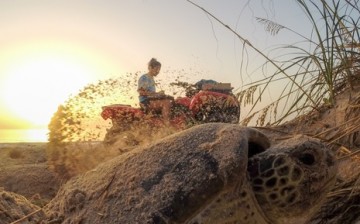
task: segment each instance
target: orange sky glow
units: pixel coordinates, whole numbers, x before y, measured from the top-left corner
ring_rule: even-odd
[[[164,64],[163,68],[196,70],[203,73],[204,77],[232,83],[234,87],[239,88],[247,81],[252,81],[253,77],[242,77],[240,73],[243,57],[242,44],[229,32],[186,1],[151,0],[105,1],[65,1],[59,0],[45,1],[27,0],[0,1],[0,9],[2,33],[0,39],[0,129],[23,128],[45,128],[59,105],[87,84],[111,77],[118,76],[126,72],[146,71],[146,63],[152,57],[156,57]],[[215,0],[207,1],[194,1],[210,11],[260,47],[266,47],[274,41],[281,42],[285,37],[279,36],[277,41],[267,37],[262,27],[254,28],[255,16],[269,16],[263,9],[264,5],[251,5],[235,0],[224,2]],[[274,11],[272,17],[282,13],[286,16],[292,12],[282,11]],[[282,3],[281,7],[293,7],[288,3]]]
[[[5,62],[0,68],[1,73],[7,75],[2,78],[0,93],[1,92],[1,102],[5,109],[2,113],[6,112],[13,117],[19,119],[9,119],[10,122],[14,122],[14,125],[24,122],[24,126],[33,126],[40,127],[48,124],[50,118],[56,110],[58,105],[66,100],[72,92],[74,93],[87,84],[97,79],[96,74],[113,68],[101,58],[97,58],[95,53],[87,53],[88,50],[62,43],[50,42],[45,42],[39,43],[34,42],[23,45],[18,45],[10,47],[4,49],[3,56],[0,60]]]

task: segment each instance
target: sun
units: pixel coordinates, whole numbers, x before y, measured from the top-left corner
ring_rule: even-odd
[[[35,126],[46,126],[49,122],[52,116],[56,111],[58,106],[69,98],[71,94],[75,93],[91,81],[93,71],[79,60],[62,55],[41,54],[43,55],[33,55],[16,59],[15,63],[6,70],[5,76],[2,80],[1,96],[8,110],[15,115],[20,118],[30,122]]]

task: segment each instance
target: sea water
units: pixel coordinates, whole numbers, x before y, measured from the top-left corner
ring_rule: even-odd
[[[46,129],[0,129],[0,143],[9,143],[30,142],[47,142],[47,133],[50,132]]]

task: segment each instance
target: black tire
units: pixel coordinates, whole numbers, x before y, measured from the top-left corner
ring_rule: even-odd
[[[223,122],[223,114],[221,110],[221,108],[216,105],[210,104],[204,104],[201,108],[198,113],[195,117],[200,123],[220,122]]]
[[[201,108],[199,112],[196,116],[196,120],[200,121],[202,123],[217,122],[230,123],[235,124],[239,122],[240,112],[239,108],[237,107],[220,108],[219,106],[210,104],[206,104]]]
[[[224,110],[224,114],[223,118],[224,118],[223,122],[226,123],[236,124],[239,123],[240,115],[240,109],[237,107],[229,107]]]
[[[192,126],[196,123],[193,117],[192,113],[188,107],[182,105],[176,104],[173,105],[171,112],[171,117],[174,118],[180,116],[185,118],[185,126],[188,127]]]

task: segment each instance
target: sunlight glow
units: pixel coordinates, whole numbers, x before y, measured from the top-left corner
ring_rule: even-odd
[[[70,95],[75,93],[91,81],[91,77],[92,71],[80,62],[73,58],[62,55],[40,54],[42,55],[28,55],[27,57],[17,58],[16,62],[6,70],[5,77],[2,81],[1,95],[8,109],[16,115],[32,123],[37,126],[46,126],[49,122],[52,116],[57,109],[58,105],[64,102]]]
[[[50,132],[46,129],[0,129],[0,142],[12,143],[13,142],[47,142],[47,133]]]

